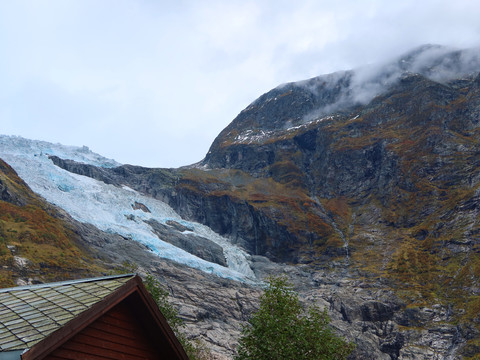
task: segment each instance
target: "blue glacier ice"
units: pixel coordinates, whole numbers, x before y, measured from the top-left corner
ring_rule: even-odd
[[[249,257],[247,253],[207,227],[201,224],[184,220],[166,203],[143,195],[127,187],[118,187],[101,182],[91,178],[69,172],[54,165],[48,156],[52,155],[100,167],[115,167],[121,164],[92,152],[86,147],[67,146],[13,136],[0,135],[0,157],[8,163],[30,187],[34,191],[51,203],[65,210],[75,219],[81,222],[91,224],[106,232],[115,233],[143,244],[158,256],[222,277],[245,282],[255,281],[255,276],[249,264]],[[173,220],[193,229],[193,233],[215,242],[223,248],[228,268],[199,258],[158,238],[151,227],[144,221],[152,219],[164,224],[169,220]],[[132,207],[135,202],[144,204],[151,212],[146,212]]]

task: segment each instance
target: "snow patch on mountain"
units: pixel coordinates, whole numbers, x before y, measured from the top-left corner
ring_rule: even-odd
[[[94,153],[85,147],[72,147],[15,137],[0,135],[0,157],[6,161],[33,190],[51,203],[65,210],[76,220],[93,225],[106,232],[115,233],[143,244],[160,257],[169,259],[215,275],[240,281],[253,281],[255,276],[249,265],[248,254],[223,237],[202,224],[186,221],[179,216],[170,206],[163,202],[143,195],[128,187],[116,187],[91,178],[69,172],[54,165],[48,156],[55,155],[62,158],[102,167],[113,167],[121,164]],[[199,258],[160,239],[146,222],[153,219],[165,225],[170,219],[192,229],[194,234],[211,240],[223,248],[228,268]],[[141,204],[148,208],[146,212],[134,204]]]
[[[250,130],[248,130],[241,134],[236,136],[233,142],[235,144],[249,144],[261,142],[267,139],[272,136],[275,132],[273,131],[268,131],[260,130],[256,131]]]

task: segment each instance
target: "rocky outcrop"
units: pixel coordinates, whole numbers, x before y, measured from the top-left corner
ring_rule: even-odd
[[[27,191],[29,190],[27,185],[22,181],[11,167],[0,158],[0,201],[4,201],[16,205],[21,206],[27,204],[28,198]]]
[[[183,234],[188,228],[183,227],[179,224],[175,222],[170,226],[162,224],[152,218],[151,220],[146,221],[152,228],[157,236],[162,240],[167,242],[192,254],[210,262],[216,263],[223,266],[227,266],[226,260],[223,252],[223,248],[212,241],[202,237],[191,234]],[[171,227],[175,229],[172,231]],[[184,231],[179,231],[178,229],[182,230]]]
[[[263,257],[255,256],[252,260],[252,266],[256,274],[260,279],[273,274],[285,274],[290,280],[307,306],[314,304],[327,309],[333,326],[339,334],[358,344],[350,359],[434,359],[436,355],[445,351],[455,343],[454,338],[445,339],[445,333],[452,333],[455,327],[440,326],[436,331],[425,331],[418,327],[413,327],[406,333],[400,330],[399,322],[408,317],[413,317],[421,321],[428,313],[428,319],[435,319],[440,325],[445,319],[445,309],[438,307],[431,309],[417,309],[417,315],[405,310],[405,305],[392,292],[379,290],[382,285],[374,286],[365,282],[347,279],[338,272],[326,270],[313,271],[307,266],[300,267],[274,263]],[[261,285],[254,286],[212,276],[197,270],[185,267],[168,260],[158,258],[141,245],[133,241],[111,234],[102,233],[90,225],[79,224],[78,232],[95,255],[113,266],[127,262],[138,264],[140,272],[154,274],[171,294],[171,300],[186,323],[185,331],[190,337],[203,341],[212,352],[215,359],[233,359],[240,331],[250,316],[259,306],[258,300],[262,290]]]

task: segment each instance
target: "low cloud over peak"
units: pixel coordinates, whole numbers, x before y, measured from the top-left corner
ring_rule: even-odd
[[[476,76],[480,70],[480,48],[473,48],[460,50],[438,45],[423,45],[383,63],[360,67],[350,71],[346,71],[323,75],[308,80],[292,83],[291,85],[302,87],[312,93],[317,99],[318,107],[304,118],[304,122],[335,112],[341,109],[347,109],[357,105],[362,105],[368,103],[375,97],[384,93],[403,77],[414,74],[418,74],[436,82],[447,83],[453,80]]]

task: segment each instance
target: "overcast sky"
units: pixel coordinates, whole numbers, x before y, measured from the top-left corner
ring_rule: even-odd
[[[326,1],[240,0],[211,1],[207,0],[93,0],[23,1],[0,0],[0,133],[79,146],[86,145],[96,152],[120,162],[153,167],[178,167],[202,160],[216,135],[245,107],[263,93],[280,84],[384,60],[422,44],[432,43],[464,48],[480,45],[480,2],[476,0],[330,0]]]

